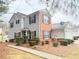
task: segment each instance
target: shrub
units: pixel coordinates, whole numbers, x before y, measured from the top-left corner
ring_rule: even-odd
[[[37,46],[39,43],[39,38],[35,38],[36,44]]]
[[[5,42],[8,42],[6,39]]]
[[[23,41],[21,37],[17,37],[16,39],[15,37],[16,43],[16,45],[20,45],[24,42]]]
[[[45,44],[49,44],[49,40],[48,42],[46,39]]]
[[[60,45],[67,46],[68,44],[68,42],[66,41],[60,41]]]
[[[23,44],[27,43],[26,42],[26,38],[27,40],[26,36],[22,36],[23,40]]]
[[[71,40],[67,39],[66,42],[69,44],[71,44]]]
[[[14,39],[10,39],[9,42],[14,42]]]
[[[29,45],[32,46],[40,44],[39,43],[39,39],[38,38],[34,38],[34,39],[29,40]]]
[[[74,42],[74,40],[73,40],[68,39],[64,41],[67,41],[68,44],[70,44]]]
[[[41,45],[44,46],[44,41],[43,42],[42,40]]]
[[[32,46],[36,45],[36,41],[29,41],[29,45]]]
[[[70,43],[74,43],[74,40],[70,40]]]
[[[54,47],[57,47],[58,45],[57,41],[56,43],[55,41],[53,44]]]

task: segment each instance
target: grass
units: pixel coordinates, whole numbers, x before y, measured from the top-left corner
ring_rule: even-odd
[[[18,49],[12,48],[9,49],[13,50],[9,53],[11,54],[7,56],[7,59],[46,59],[39,56],[32,54],[28,52],[23,51]]]

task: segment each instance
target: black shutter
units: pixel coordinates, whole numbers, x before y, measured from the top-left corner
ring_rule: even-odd
[[[36,23],[36,15],[34,15],[34,23]]]
[[[36,37],[36,31],[34,31],[34,37]]]
[[[31,17],[29,15],[29,24],[31,24]]]

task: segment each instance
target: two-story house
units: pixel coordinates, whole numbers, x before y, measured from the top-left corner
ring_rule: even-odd
[[[17,12],[18,13],[14,13],[9,22],[10,25],[9,36],[10,39],[14,39],[16,35],[17,36],[21,36],[22,38],[22,35],[26,35],[29,39],[31,39],[35,37],[40,39],[41,40],[46,40],[50,38],[51,24],[51,19],[46,10],[41,10],[34,12],[28,15],[27,15]]]

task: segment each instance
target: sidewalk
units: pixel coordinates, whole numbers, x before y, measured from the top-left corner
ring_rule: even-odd
[[[54,55],[49,54],[44,52],[38,51],[33,49],[21,47],[18,46],[8,45],[10,47],[22,50],[26,52],[27,52],[40,56],[44,58],[51,59],[64,59],[64,58]]]

